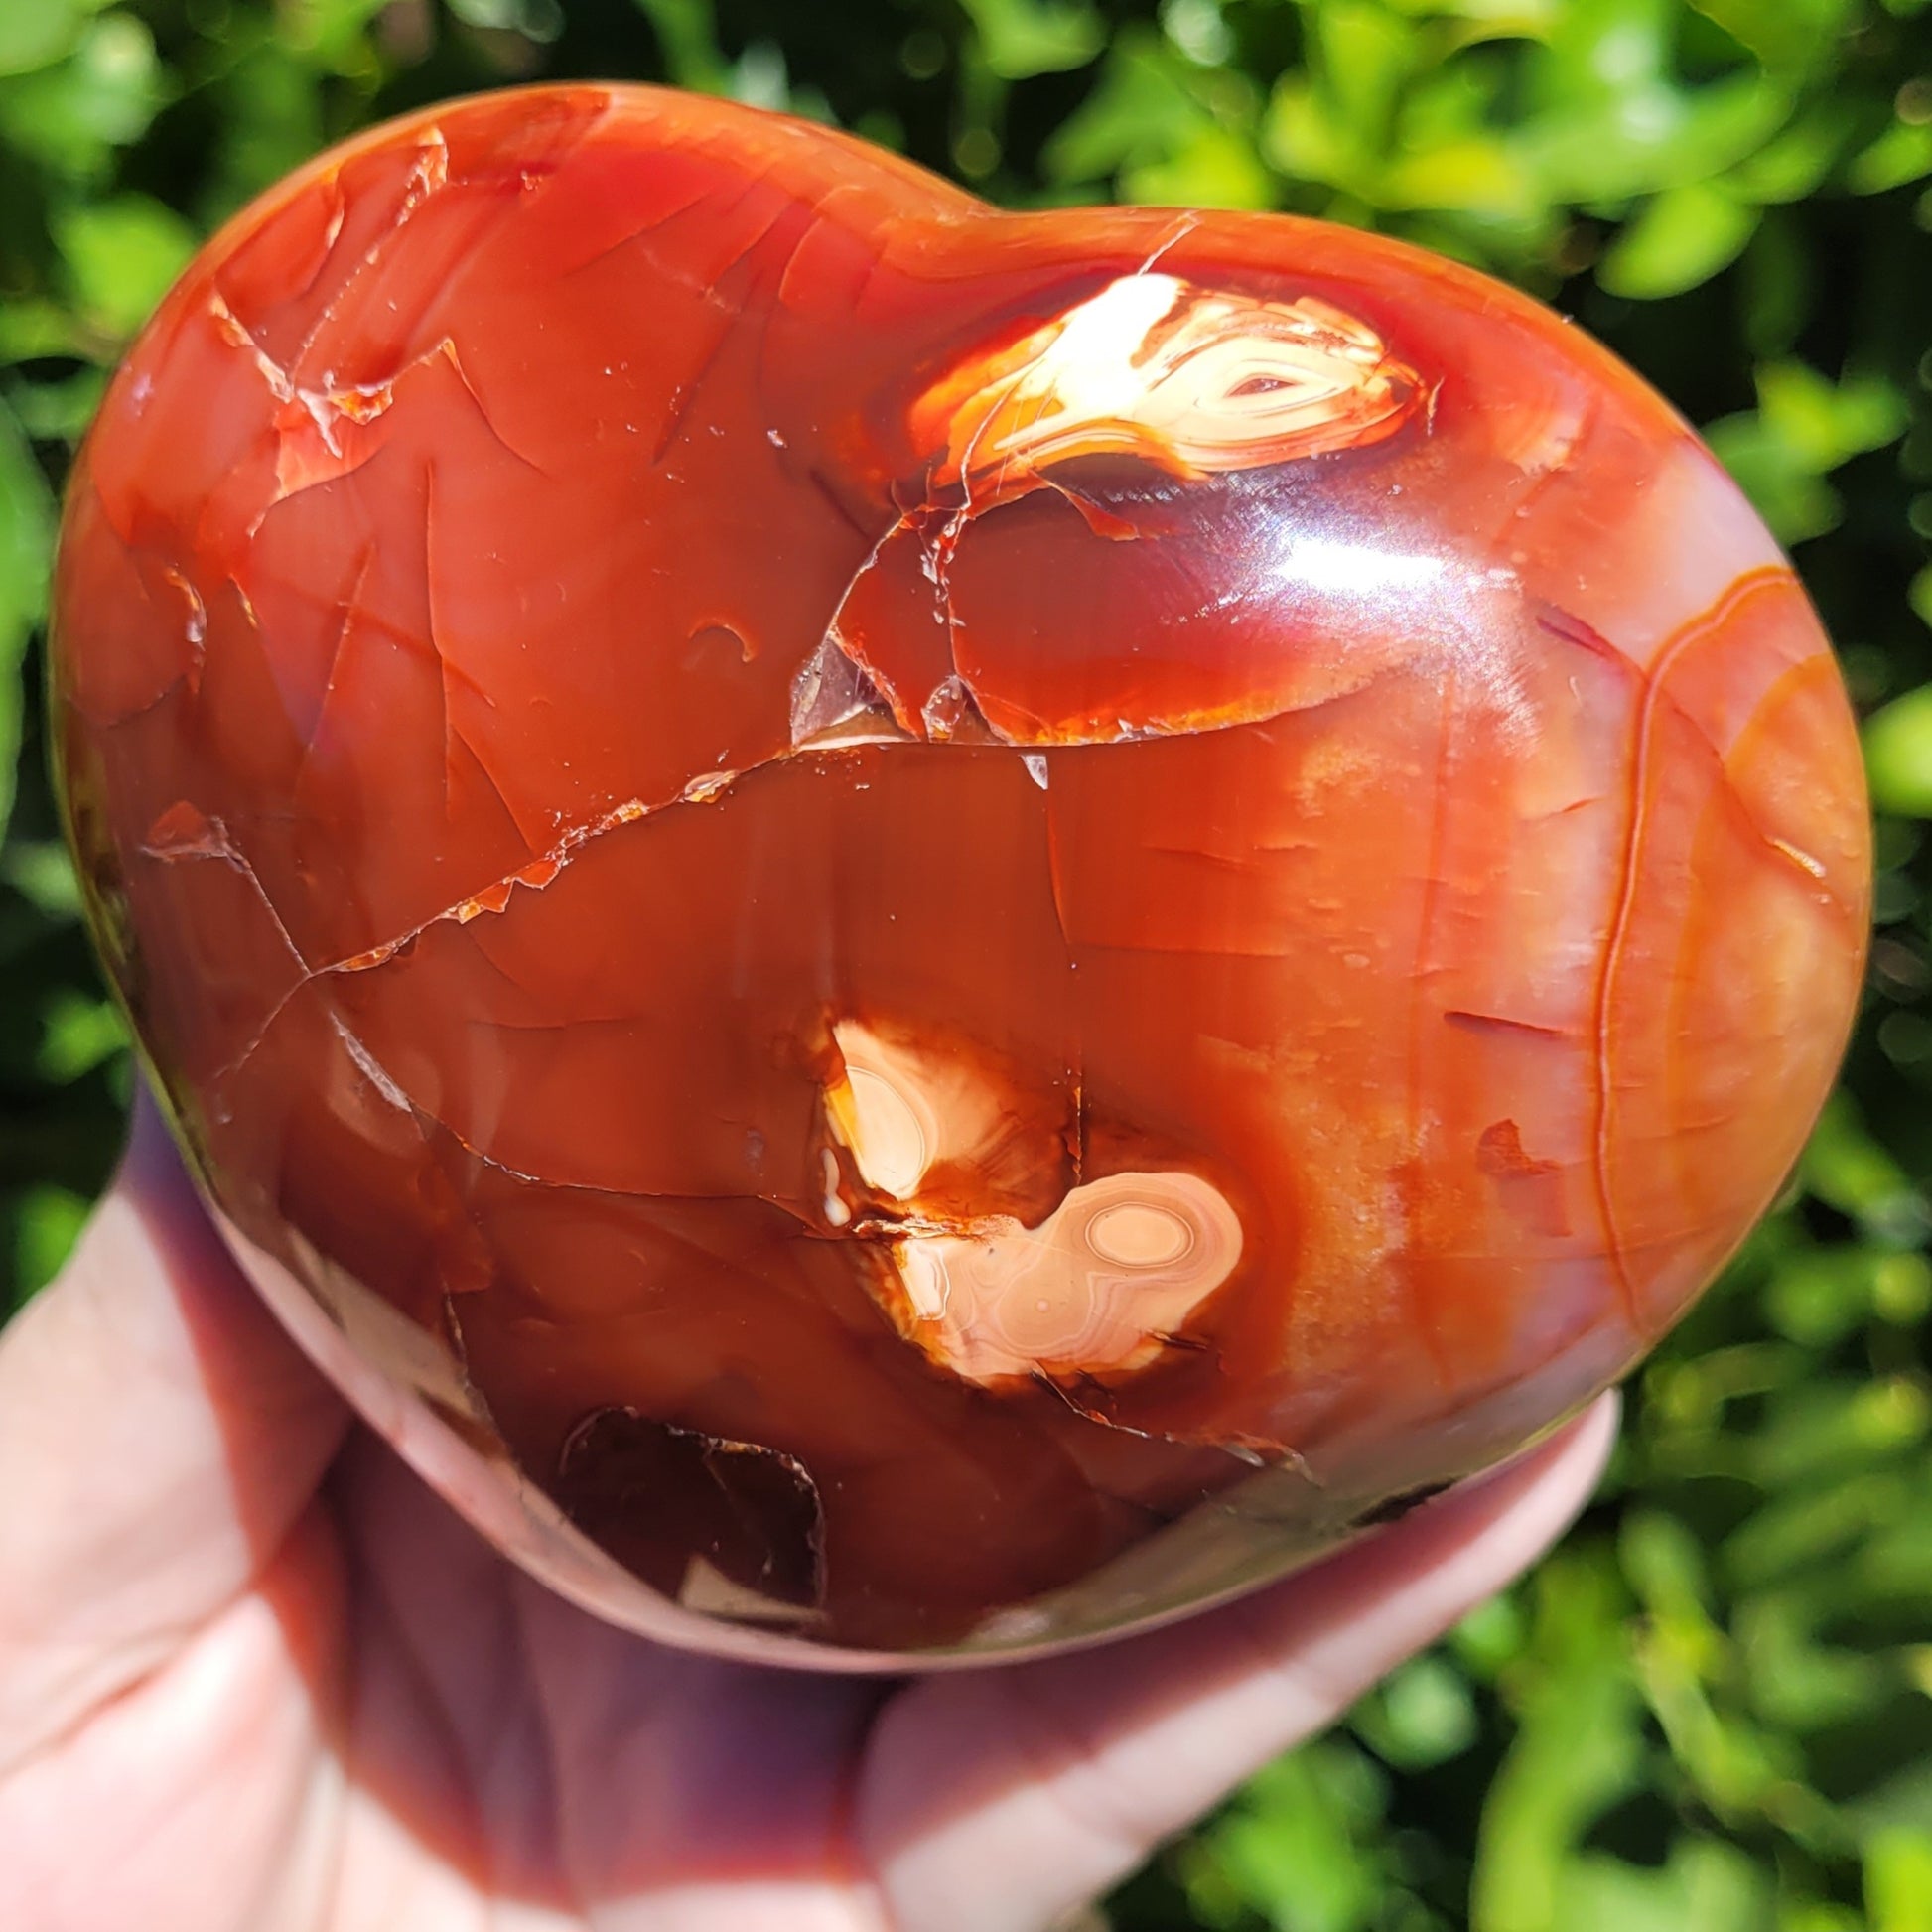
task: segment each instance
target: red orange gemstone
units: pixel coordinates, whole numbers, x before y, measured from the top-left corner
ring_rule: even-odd
[[[1635,376],[1551,313],[1469,271],[1382,239],[1285,218],[1136,209],[1005,215],[841,135],[710,101],[590,86],[479,99],[385,128],[324,158],[237,219],[202,254],[128,356],[75,471],[58,569],[55,689],[65,790],[98,935],[211,1200],[265,1294],[402,1449],[516,1557],[609,1616],[683,1642],[804,1660],[989,1654],[1129,1626],[1280,1574],[1415,1494],[1492,1462],[1575,1409],[1654,1343],[1772,1200],[1829,1086],[1860,985],[1870,866],[1858,740],[1828,644],[1788,565],[1709,452]]]

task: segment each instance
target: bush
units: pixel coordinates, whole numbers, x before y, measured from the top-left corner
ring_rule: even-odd
[[[1332,1735],[1277,1764],[1124,1889],[1108,1908],[1118,1926],[1405,1932],[1469,1923],[1480,1932],[1926,1932],[1932,1925],[1932,1408],[1926,1372],[1932,1063],[1924,824],[1932,815],[1932,13],[1921,0],[15,0],[0,6],[0,1307],[30,1294],[58,1265],[111,1162],[130,1079],[122,1030],[90,967],[41,766],[34,649],[61,472],[120,346],[208,226],[327,140],[420,100],[509,79],[578,75],[666,78],[839,121],[1015,206],[1121,199],[1298,209],[1402,233],[1520,281],[1602,335],[1700,423],[1797,558],[1836,634],[1866,725],[1882,868],[1870,987],[1845,1082],[1785,1202],[1687,1325],[1638,1379],[1615,1470],[1587,1522],[1536,1575],[1379,1690]]]

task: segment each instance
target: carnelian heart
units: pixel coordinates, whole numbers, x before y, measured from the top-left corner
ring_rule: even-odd
[[[1870,868],[1858,740],[1828,644],[1789,567],[1710,454],[1637,378],[1549,312],[1465,269],[1368,235],[1283,218],[1139,209],[1008,215],[825,129],[655,91],[576,87],[473,100],[385,128],[324,158],[230,224],[172,293],[112,385],[73,481],[58,569],[55,685],[64,785],[98,937],[212,1202],[283,1318],[422,1469],[520,1561],[612,1618],[719,1651],[855,1663],[1008,1652],[1133,1625],[1282,1573],[1412,1497],[1512,1451],[1624,1370],[1684,1309],[1774,1196],[1829,1086],[1860,984]]]

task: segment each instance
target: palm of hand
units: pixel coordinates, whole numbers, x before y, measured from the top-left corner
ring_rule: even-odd
[[[63,1280],[0,1340],[0,1924],[35,1932],[1021,1932],[1089,1898],[1266,1758],[1334,1718],[1363,1688],[1529,1562],[1588,1495],[1614,1425],[1607,1403],[1501,1475],[1421,1511],[1310,1574],[1180,1626],[1063,1659],[897,1683],[775,1671],[683,1656],[609,1628],[553,1597],[497,1558],[341,1406],[236,1278],[152,1121],[143,1122],[122,1179]]]

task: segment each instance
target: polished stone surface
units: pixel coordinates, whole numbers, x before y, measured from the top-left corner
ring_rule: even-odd
[[[65,789],[97,932],[207,1190],[264,1293],[414,1461],[520,1560],[620,1622],[735,1653],[853,1664],[1029,1649],[1171,1613],[1278,1572],[1530,1439],[1628,1367],[1684,1309],[1774,1196],[1828,1088],[1860,986],[1870,868],[1858,740],[1828,644],[1787,563],[1707,450],[1634,375],[1557,317],[1474,273],[1384,240],[1286,218],[1115,208],[1011,216],[827,130],[659,92],[584,86],[473,100],[381,130],[320,161],[225,229],[173,293],[113,383],[73,483],[58,570],[54,695]]]

